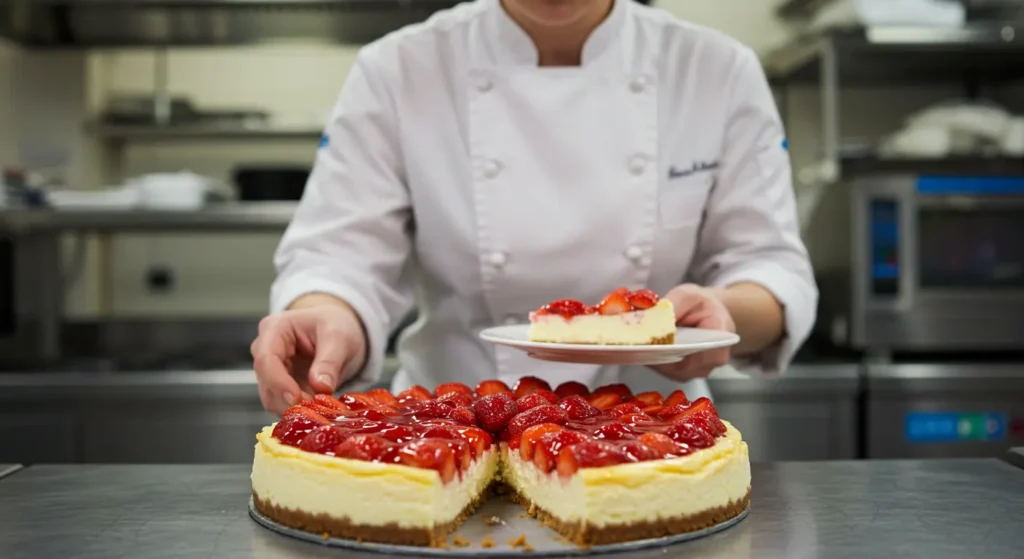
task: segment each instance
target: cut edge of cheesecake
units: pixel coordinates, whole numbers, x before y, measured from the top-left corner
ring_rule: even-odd
[[[527,337],[532,342],[589,345],[670,345],[675,343],[676,323],[675,311],[671,301],[662,298],[651,308],[626,312],[612,315],[594,314],[584,314],[567,318],[557,314],[545,314],[531,313]]]

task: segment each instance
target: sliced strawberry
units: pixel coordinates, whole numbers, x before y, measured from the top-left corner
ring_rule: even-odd
[[[392,462],[386,459],[389,450],[395,449],[398,445],[374,435],[363,434],[361,435],[354,435],[335,447],[333,451],[335,456],[345,458],[368,461],[379,461]]]
[[[685,393],[681,390],[675,390],[664,400],[663,405],[667,407],[677,405],[689,405],[689,401]]]
[[[510,446],[518,445],[520,438],[525,430],[531,426],[543,423],[552,423],[560,425],[564,425],[568,420],[566,412],[560,408],[553,405],[547,405],[534,408],[518,414],[509,422],[508,427],[510,439]]]
[[[377,409],[365,409],[357,412],[351,412],[347,417],[358,417],[379,422],[385,422],[388,420],[388,416]]]
[[[451,408],[435,400],[428,400],[424,401],[416,400],[411,400],[405,404],[410,412],[412,412],[413,417],[417,419],[430,418],[448,418]]]
[[[460,392],[448,392],[438,397],[437,401],[454,407],[467,406],[472,405],[474,398],[470,395]]]
[[[319,404],[314,401],[306,400],[299,403],[298,405],[307,408],[328,419],[334,419],[348,414],[349,412],[327,407]]]
[[[519,378],[514,387],[513,390],[517,399],[527,395],[538,390],[543,390],[550,391],[551,389],[550,385],[545,380],[530,376]]]
[[[627,385],[619,383],[601,386],[594,391],[594,395],[613,394],[618,394],[623,401],[627,401],[633,398],[632,390]]]
[[[474,412],[473,409],[467,406],[461,406],[450,410],[448,417],[457,423],[469,426],[473,426],[477,425],[477,417]]]
[[[487,431],[497,432],[503,429],[518,412],[517,403],[505,392],[500,392],[482,397],[474,404],[473,408],[480,423]]]
[[[680,417],[687,410],[688,406],[681,404],[675,404],[677,405],[665,406],[657,413],[657,418],[670,420],[673,418]]]
[[[415,384],[414,386],[404,391],[397,395],[397,398],[400,403],[406,403],[410,400],[422,400],[420,401],[430,400],[432,397],[431,393],[423,387]]]
[[[476,394],[481,397],[499,393],[507,393],[511,392],[508,386],[503,382],[499,380],[486,380],[477,385],[476,390]]]
[[[608,440],[628,440],[637,438],[641,432],[623,423],[609,423],[600,427],[594,431],[594,438]]]
[[[704,409],[690,414],[684,415],[681,419],[685,422],[690,423],[700,428],[715,437],[726,435],[727,429],[722,421],[714,414],[709,410]]]
[[[641,412],[639,413],[628,413],[617,418],[618,421],[624,424],[631,425],[641,425],[650,423],[654,421],[651,417]]]
[[[460,439],[446,440],[448,446],[452,451],[455,457],[457,471],[462,472],[467,471],[473,460],[473,452],[471,446],[464,440]]]
[[[631,461],[638,462],[653,460],[661,458],[660,453],[654,449],[645,445],[637,440],[624,441],[619,443],[619,448]]]
[[[382,439],[396,443],[404,443],[418,438],[415,432],[407,426],[401,425],[392,425],[385,425],[377,434]]]
[[[623,416],[629,415],[642,414],[642,409],[635,404],[629,403],[622,403],[614,406],[606,411],[606,415],[615,418],[619,418]]]
[[[579,432],[565,430],[544,434],[534,448],[533,461],[537,468],[546,473],[556,468],[559,456],[562,450],[576,444],[591,440],[591,437]]]
[[[541,315],[558,315],[567,320],[577,316],[596,313],[595,308],[591,306],[574,299],[564,299],[551,302],[537,309],[536,314]]]
[[[628,300],[632,307],[637,310],[645,310],[655,306],[658,303],[659,299],[658,295],[649,289],[640,289],[629,294]]]
[[[616,315],[631,312],[633,308],[628,299],[628,291],[624,288],[620,288],[607,295],[597,306],[598,312],[602,315]]]
[[[478,458],[484,454],[492,445],[492,439],[490,434],[483,430],[477,427],[465,426],[455,426],[453,428],[456,433],[471,446],[474,458]]]
[[[333,396],[325,394],[318,394],[314,396],[313,402],[321,406],[332,409],[342,411],[347,411],[350,409],[339,400]]]
[[[615,444],[607,441],[593,440],[579,443],[565,448],[559,453],[558,462],[558,470],[560,475],[567,477],[581,468],[589,468],[609,466],[627,462],[630,458]]]
[[[560,398],[564,398],[575,395],[584,397],[589,396],[590,392],[586,385],[575,381],[568,381],[559,385],[554,392]]]
[[[686,452],[686,447],[677,444],[666,434],[649,432],[641,435],[639,441],[659,454],[663,457],[683,456]]]
[[[580,420],[600,415],[601,412],[581,396],[577,395],[573,395],[563,399],[557,404],[561,409],[565,410],[569,419],[576,420]]]
[[[543,424],[534,425],[526,429],[522,434],[520,438],[519,450],[520,456],[524,461],[531,461],[533,457],[535,446],[541,439],[545,435],[559,432],[565,429],[560,425],[549,423],[541,423]]]
[[[272,436],[280,441],[284,444],[291,446],[298,446],[305,436],[315,428],[324,424],[300,413],[295,413],[280,420],[275,426],[272,432]]]
[[[308,452],[319,453],[325,453],[343,442],[346,438],[342,431],[331,425],[321,425],[309,432],[302,440],[299,445],[300,449]]]
[[[431,425],[424,428],[419,431],[419,438],[446,439],[460,439],[461,437],[454,427],[449,425]]]
[[[620,395],[611,393],[599,394],[595,393],[588,398],[588,402],[594,407],[602,411],[607,410],[620,403],[622,399]]]
[[[638,405],[642,408],[647,405],[663,405],[664,401],[664,397],[659,393],[655,391],[649,391],[634,395],[636,396],[632,397],[642,403]]]
[[[420,439],[405,444],[399,451],[399,458],[403,464],[414,467],[437,470],[443,482],[447,483],[454,480],[456,471],[456,457],[448,441],[439,439]]]
[[[370,391],[366,394],[379,403],[386,406],[397,407],[399,404],[398,399],[386,389],[382,388],[377,388]]]
[[[473,390],[464,384],[460,383],[444,383],[439,385],[435,388],[434,395],[439,398],[443,395],[451,393],[456,393],[463,394],[467,396],[471,396],[474,394]]]
[[[304,416],[313,421],[320,424],[329,424],[332,422],[319,413],[311,409],[300,404],[292,406],[286,410],[282,416],[282,418],[287,418],[291,416],[298,415]]]
[[[519,398],[516,402],[518,410],[520,413],[542,405],[548,405],[553,403],[546,398],[538,391]]]
[[[667,428],[665,434],[671,438],[675,442],[686,445],[694,449],[698,449],[709,448],[715,444],[714,437],[709,433],[692,424],[683,422],[671,425]]]

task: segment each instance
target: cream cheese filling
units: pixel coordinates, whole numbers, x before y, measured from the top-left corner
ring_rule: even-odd
[[[312,514],[326,514],[334,518],[347,519],[357,524],[378,525],[396,524],[403,528],[427,528],[453,521],[466,506],[481,495],[494,477],[499,453],[493,450],[473,463],[460,479],[444,485],[437,471],[392,464],[384,464],[333,457],[307,452],[283,444],[271,436],[273,429],[271,425],[258,434],[251,480],[254,492],[261,498],[275,505]]]
[[[663,299],[650,309],[613,315],[582,315],[567,319],[559,315],[532,315],[528,335],[529,340],[562,343],[617,344],[641,345],[650,343],[652,339],[663,338],[675,332],[675,313],[671,302]]]
[[[599,526],[636,523],[693,515],[743,499],[750,488],[750,472],[748,448],[738,430],[725,421],[727,432],[714,446],[680,458],[635,463],[599,468],[584,468],[566,482],[555,473],[543,474],[530,463],[523,462],[517,452],[508,452],[502,458],[502,477],[520,493],[558,519],[569,522],[580,521]]]

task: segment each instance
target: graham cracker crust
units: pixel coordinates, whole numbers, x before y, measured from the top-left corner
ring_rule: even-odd
[[[670,536],[706,529],[736,517],[750,506],[750,488],[748,487],[745,497],[721,507],[710,509],[694,515],[682,516],[660,521],[606,526],[596,526],[589,524],[565,522],[555,517],[513,490],[508,496],[527,510],[528,514],[537,518],[571,542],[582,547],[586,547],[619,543]]]
[[[488,491],[471,501],[456,518],[449,522],[432,528],[403,528],[394,523],[381,526],[357,524],[347,517],[340,518],[322,514],[313,514],[277,506],[261,499],[254,491],[252,495],[254,505],[262,514],[287,527],[312,533],[323,535],[325,539],[332,537],[367,542],[400,545],[442,548],[447,546],[447,537],[468,519],[488,495]]]

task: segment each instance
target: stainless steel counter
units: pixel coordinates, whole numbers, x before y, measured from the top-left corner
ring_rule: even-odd
[[[8,210],[0,211],[0,231],[6,230],[12,233],[50,233],[72,231],[107,232],[132,231],[169,231],[176,230],[199,231],[256,231],[281,232],[290,222],[296,207],[296,202],[247,202],[212,204],[196,211],[112,210]]]
[[[1007,461],[1016,466],[1024,469],[1024,447],[1011,448],[1006,457]]]
[[[782,557],[793,558],[827,557],[831,559],[866,556],[1007,558],[1020,554],[1019,516],[1024,507],[1024,472],[996,459],[981,460],[785,463],[753,465],[753,508],[747,519],[724,533],[666,550],[631,553],[629,557],[664,557],[683,552],[706,558]],[[31,466],[0,484],[0,555],[6,559],[73,556],[78,559],[132,557],[304,558],[375,557],[295,541],[263,529],[247,516],[246,504],[250,493],[249,465],[143,466]]]
[[[21,469],[23,467],[19,464],[0,464],[0,478],[3,478]]]

